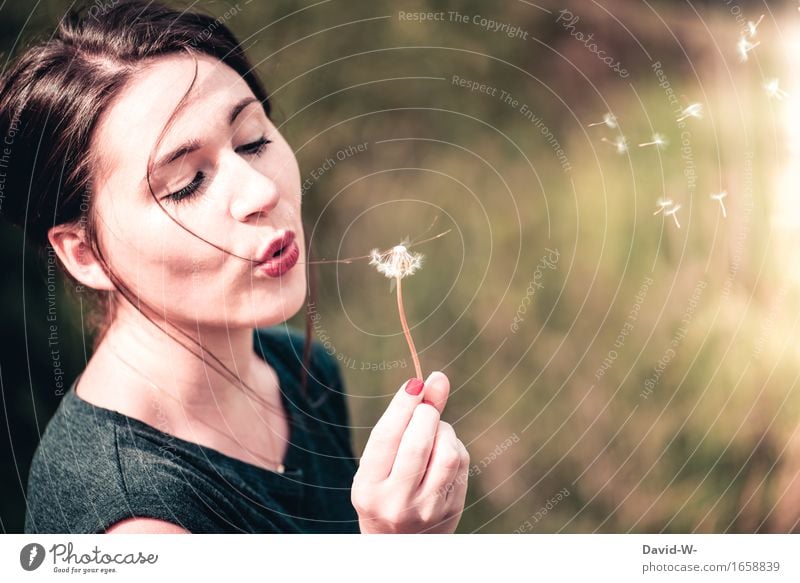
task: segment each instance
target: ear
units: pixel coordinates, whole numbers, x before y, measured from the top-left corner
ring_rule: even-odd
[[[114,286],[93,251],[86,238],[85,230],[75,225],[62,224],[52,227],[48,232],[48,239],[55,252],[65,267],[74,278],[87,287],[99,290],[114,290]]]

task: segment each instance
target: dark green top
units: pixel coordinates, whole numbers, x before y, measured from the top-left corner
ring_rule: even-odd
[[[285,473],[278,473],[235,459],[211,448],[177,438],[150,425],[110,409],[98,407],[78,397],[73,383],[48,424],[34,455],[27,485],[26,533],[100,533],[114,523],[133,516],[152,517],[175,523],[194,533],[359,533],[358,518],[350,500],[350,489],[357,466],[350,440],[349,418],[338,362],[314,339],[308,386],[309,399],[304,397],[300,387],[304,336],[295,330],[284,325],[254,330],[255,351],[273,367],[279,378],[283,403],[289,416],[302,426],[290,423],[290,441],[284,462]]]

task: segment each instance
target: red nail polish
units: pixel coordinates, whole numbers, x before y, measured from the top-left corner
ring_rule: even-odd
[[[424,380],[417,378],[413,378],[408,381],[405,389],[408,394],[415,396],[419,394],[422,390],[424,385]]]

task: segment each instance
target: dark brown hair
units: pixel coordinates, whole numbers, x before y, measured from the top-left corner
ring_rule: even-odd
[[[93,183],[96,161],[89,145],[98,120],[137,71],[150,59],[173,54],[208,55],[230,66],[245,80],[271,120],[271,107],[268,95],[235,37],[221,20],[201,13],[178,11],[154,2],[127,1],[114,4],[100,15],[96,8],[72,10],[60,22],[52,36],[28,47],[0,76],[0,141],[11,150],[5,182],[6,198],[1,210],[4,218],[23,229],[28,240],[44,258],[49,250],[48,230],[57,224],[73,224],[83,227],[95,254],[116,287],[115,291],[86,290],[93,308],[86,322],[95,335],[94,346],[96,350],[114,317],[117,294],[158,326],[104,260],[97,238]],[[312,337],[310,312],[306,310],[305,337],[302,368],[302,388],[306,394]],[[217,364],[209,363],[219,373],[237,380],[237,375],[212,355]],[[315,292],[315,271],[309,267],[309,288],[313,302]],[[186,334],[180,334],[198,347],[198,342]],[[187,350],[200,357],[192,348],[182,343]],[[62,272],[75,281],[62,264]],[[178,338],[162,328],[164,332],[180,343]]]

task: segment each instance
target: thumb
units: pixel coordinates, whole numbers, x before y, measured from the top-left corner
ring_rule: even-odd
[[[448,377],[440,371],[434,371],[429,375],[425,381],[422,395],[423,401],[432,405],[442,414],[449,396],[450,386]]]

